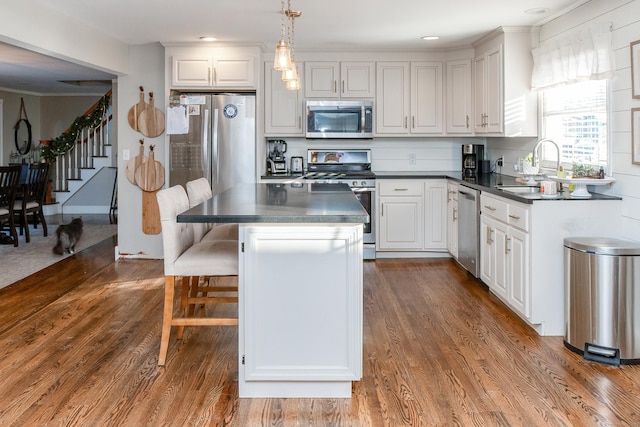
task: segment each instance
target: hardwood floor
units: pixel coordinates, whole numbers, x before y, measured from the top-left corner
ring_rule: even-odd
[[[564,348],[561,337],[540,337],[451,260],[380,260],[365,263],[364,336],[364,378],[354,385],[352,399],[237,399],[237,327],[187,328],[183,342],[176,341],[173,330],[166,367],[157,367],[164,282],[162,260],[113,260],[113,241],[107,240],[0,291],[0,385],[0,425],[5,426],[310,426],[640,426],[640,366],[613,367],[586,361]]]

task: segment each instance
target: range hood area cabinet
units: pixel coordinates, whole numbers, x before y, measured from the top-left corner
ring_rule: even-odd
[[[167,45],[165,50],[170,88],[175,89],[201,89],[205,90],[218,89],[256,89],[259,72],[258,67],[261,56],[258,48],[246,47],[195,47],[173,46]]]
[[[443,134],[443,63],[439,61],[421,62],[397,62],[378,62],[376,72],[377,78],[375,114],[376,124],[375,134],[383,136],[404,136],[408,135]]]
[[[281,78],[282,72],[273,69],[273,62],[264,62],[264,69],[265,83],[264,112],[265,116],[264,120],[265,132],[265,136],[270,137],[305,137],[303,120],[305,120],[304,101],[301,90],[287,90],[284,83]],[[301,72],[299,77],[301,80],[301,85],[304,85],[304,77]],[[298,67],[304,69],[304,63],[299,62]]]
[[[537,38],[536,30],[530,27],[501,27],[475,45],[474,72],[474,130],[477,135],[517,137],[537,137],[538,129],[538,120],[537,94],[531,90],[531,76],[533,65],[531,50],[533,46],[533,40]]]
[[[304,94],[306,98],[336,99],[341,98],[373,98],[375,94],[376,79],[375,74],[375,63],[368,61],[352,62],[318,61],[316,62],[304,62],[304,83],[300,86],[304,87]]]

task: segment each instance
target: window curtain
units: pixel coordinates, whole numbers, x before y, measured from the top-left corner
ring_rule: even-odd
[[[543,89],[584,80],[597,80],[613,77],[615,70],[614,56],[611,44],[611,33],[610,22],[595,24],[542,43],[532,50],[534,64],[532,78],[532,89]]]

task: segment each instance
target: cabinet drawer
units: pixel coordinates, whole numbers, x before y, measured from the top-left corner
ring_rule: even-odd
[[[482,215],[490,216],[499,220],[505,223],[509,222],[508,221],[508,209],[509,205],[506,201],[481,193],[481,205],[480,207]]]
[[[510,203],[508,207],[508,224],[515,227],[527,232],[529,231],[529,210],[527,207],[514,204]]]
[[[378,186],[379,196],[423,196],[423,180],[378,180],[379,188]]]

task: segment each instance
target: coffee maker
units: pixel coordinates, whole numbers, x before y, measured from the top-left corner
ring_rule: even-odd
[[[484,146],[476,144],[466,144],[462,146],[462,170],[464,178],[472,178],[484,173],[488,173],[489,170],[482,171],[482,166],[487,164],[484,160]]]
[[[268,143],[267,166],[267,175],[285,175],[288,173],[286,161],[284,154],[287,149],[287,143],[283,140],[269,140]]]

